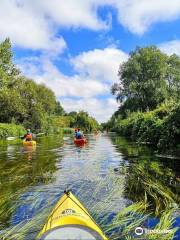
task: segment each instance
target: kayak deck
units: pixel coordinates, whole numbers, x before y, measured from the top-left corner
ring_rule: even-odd
[[[62,239],[73,240],[86,240],[84,239],[91,240],[107,240],[106,236],[105,236],[100,228],[93,219],[85,208],[75,196],[70,192],[66,192],[60,199],[51,213],[48,218],[47,222],[38,236],[38,239],[45,240],[58,240]]]
[[[85,138],[80,139],[74,138],[74,143],[77,144],[83,144],[87,143],[87,139]]]
[[[26,146],[36,146],[36,141],[23,141],[23,145]]]

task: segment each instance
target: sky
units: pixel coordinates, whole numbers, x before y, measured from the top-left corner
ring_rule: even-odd
[[[117,75],[120,64],[128,60],[129,53],[138,46],[142,47],[150,45],[156,45],[164,52],[170,55],[174,53],[180,55],[180,0],[68,0],[0,0],[0,42],[8,37],[11,39],[14,55],[14,61],[21,70],[23,74],[39,83],[43,83],[54,91],[57,98],[67,112],[84,110],[101,122],[107,121],[118,107],[118,104],[110,91],[112,84],[118,81]]]

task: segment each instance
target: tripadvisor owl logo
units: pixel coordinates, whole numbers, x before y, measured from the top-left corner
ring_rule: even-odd
[[[139,236],[141,236],[143,234],[150,234],[148,235],[153,234],[160,234],[164,235],[167,234],[172,233],[173,230],[171,229],[148,229],[144,228],[144,229],[141,227],[136,227],[135,230],[135,234]]]
[[[135,234],[139,236],[143,234],[144,232],[144,231],[142,227],[139,227],[135,228]]]

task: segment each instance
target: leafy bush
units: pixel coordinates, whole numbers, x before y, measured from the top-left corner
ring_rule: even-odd
[[[178,144],[179,146],[180,140],[180,103],[177,103],[164,120],[163,125],[163,133],[161,134],[161,138],[159,139],[158,148],[164,151],[166,149],[175,149],[173,148],[179,149]]]
[[[0,138],[5,138],[9,136],[17,137],[18,135],[18,137],[24,135],[25,131],[24,127],[23,126],[14,124],[10,124],[0,123]]]
[[[74,133],[74,129],[72,128],[64,128],[62,129],[64,134],[73,134]]]
[[[76,112],[72,112],[67,115],[70,117],[70,127],[75,128],[80,128],[85,132],[90,132],[94,131],[101,130],[101,127],[97,121],[86,112],[82,111],[81,111],[77,113]]]
[[[112,130],[139,142],[144,142],[149,143],[157,147],[160,151],[164,151],[177,149],[179,152],[180,134],[180,102],[176,103],[171,102],[167,104],[163,104],[153,111],[146,112],[144,113],[140,112],[132,113],[128,118],[116,121]]]

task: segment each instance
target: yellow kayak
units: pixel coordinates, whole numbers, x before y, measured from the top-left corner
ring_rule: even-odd
[[[92,240],[107,240],[107,237],[105,236],[100,228],[93,219],[90,215],[87,210],[73,194],[69,190],[63,194],[63,195],[59,200],[49,216],[46,223],[40,233],[38,234],[37,239],[46,240],[66,240],[64,239],[71,240],[85,240],[83,239]]]
[[[23,141],[23,145],[26,146],[36,146],[36,141]]]

